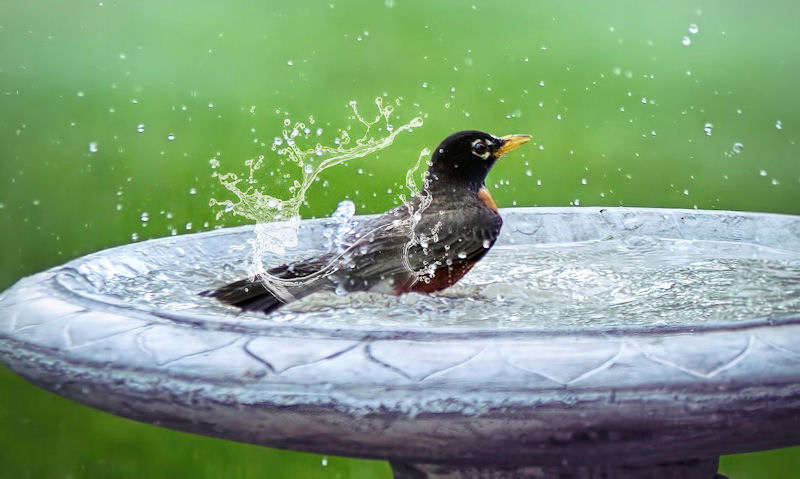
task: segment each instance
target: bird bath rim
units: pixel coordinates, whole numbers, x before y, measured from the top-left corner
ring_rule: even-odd
[[[53,392],[112,413],[181,430],[257,444],[329,454],[388,459],[394,462],[494,469],[535,465],[553,468],[594,465],[648,467],[695,458],[706,472],[718,455],[800,444],[800,318],[796,316],[684,327],[574,330],[443,328],[421,329],[382,327],[378,330],[252,321],[212,321],[213,316],[131,308],[129,304],[91,296],[91,283],[76,268],[120,251],[112,248],[23,279],[0,296],[0,358],[19,374]],[[526,214],[547,226],[522,233],[532,241],[547,242],[548,236],[577,235],[576,241],[602,237],[605,230],[646,232],[696,230],[713,239],[752,242],[800,252],[800,217],[770,214],[685,210],[583,207],[579,208],[516,208],[503,210],[505,235],[515,234]],[[171,252],[177,242],[195,242],[199,235],[183,235],[120,247]],[[248,226],[200,234],[209,240],[225,234],[246,234]]]
[[[516,337],[520,335],[545,336],[557,336],[572,335],[580,336],[609,335],[624,335],[640,333],[661,334],[745,329],[755,327],[800,323],[800,312],[732,321],[718,320],[684,324],[601,325],[590,329],[566,326],[546,327],[505,327],[501,328],[474,326],[384,325],[376,327],[354,324],[345,326],[277,322],[266,318],[260,319],[252,315],[237,323],[222,323],[216,320],[220,315],[216,313],[191,311],[187,312],[140,307],[132,304],[123,304],[125,308],[144,314],[148,314],[181,324],[219,328],[225,330],[293,336],[336,336],[354,339],[363,338],[391,338],[401,334],[407,338],[439,337],[443,338],[486,337]],[[607,212],[640,215],[720,216],[725,215],[756,218],[773,218],[779,222],[793,221],[800,224],[800,218],[785,214],[716,210],[701,210],[631,207],[516,207],[501,209],[504,218],[516,214],[567,214],[585,217],[603,215]],[[208,240],[215,237],[240,236],[253,232],[253,224],[183,235],[157,238],[110,248],[75,259],[53,270],[68,270],[72,264],[86,263],[96,257],[103,258],[123,249],[134,248],[146,248],[153,245],[191,242],[194,238]],[[108,299],[74,290],[64,283],[57,274],[53,280],[63,291],[80,297],[89,303],[108,305]],[[328,217],[302,221],[306,225],[312,224],[330,228]],[[371,216],[359,216],[363,219]],[[800,252],[800,240],[797,246]]]

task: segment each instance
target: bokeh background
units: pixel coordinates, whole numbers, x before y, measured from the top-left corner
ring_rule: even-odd
[[[800,12],[795,1],[746,2],[520,1],[333,0],[320,2],[89,1],[33,0],[0,3],[0,291],[24,276],[99,249],[154,237],[200,231],[242,222],[229,216],[216,220],[209,198],[229,198],[211,174],[210,158],[218,159],[221,171],[246,172],[244,161],[265,154],[267,163],[258,181],[270,193],[286,198],[295,169],[278,161],[270,147],[287,117],[298,121],[312,114],[323,131],[318,141],[331,144],[338,129],[353,123],[347,103],[356,99],[367,115],[376,96],[402,100],[392,120],[400,124],[422,114],[425,126],[400,136],[390,149],[324,172],[307,196],[304,217],[328,215],[343,198],[355,201],[359,213],[376,213],[394,205],[406,172],[423,147],[434,147],[445,135],[460,129],[484,129],[498,134],[532,133],[536,142],[497,164],[487,182],[500,206],[627,205],[800,213],[800,94],[796,84],[800,73]],[[80,406],[31,386],[0,366],[0,478],[265,478],[390,478],[386,463],[281,451],[188,435],[121,419]],[[721,471],[735,478],[800,478],[800,448],[722,458]]]

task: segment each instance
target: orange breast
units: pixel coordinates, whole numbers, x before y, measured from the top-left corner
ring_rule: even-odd
[[[421,279],[415,283],[397,289],[395,294],[401,294],[410,292],[433,293],[450,287],[463,277],[477,262],[460,262],[448,267],[443,267],[436,270],[434,275],[428,283]]]
[[[488,189],[485,186],[480,188],[477,195],[480,200],[490,209],[495,212],[499,212],[497,206],[490,193]]]

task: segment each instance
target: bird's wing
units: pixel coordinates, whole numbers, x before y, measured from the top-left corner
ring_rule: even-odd
[[[474,262],[481,258],[495,241],[500,227],[500,216],[492,216],[483,208],[469,205],[464,208],[427,212],[415,223],[411,217],[381,217],[359,229],[359,235],[355,237],[342,257],[342,271],[349,276],[355,276],[361,279],[391,278],[401,274],[418,274],[431,273],[436,269],[460,262]]]

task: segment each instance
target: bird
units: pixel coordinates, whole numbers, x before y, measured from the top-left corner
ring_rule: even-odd
[[[531,140],[531,135],[513,134],[500,137],[481,131],[465,130],[448,135],[431,154],[420,191],[403,204],[383,214],[357,224],[335,249],[269,269],[264,273],[199,293],[246,311],[270,313],[284,305],[319,291],[332,291],[338,294],[357,292],[372,292],[399,295],[412,292],[431,293],[450,287],[462,278],[487,253],[498,238],[502,227],[502,220],[497,206],[485,184],[486,175],[501,156]]]

